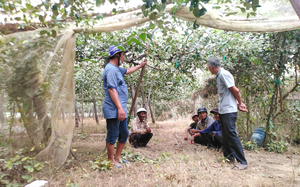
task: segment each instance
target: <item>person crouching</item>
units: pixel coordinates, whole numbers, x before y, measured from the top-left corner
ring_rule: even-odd
[[[130,132],[129,137],[129,141],[131,145],[135,148],[140,147],[145,147],[154,134],[152,132],[151,134],[151,129],[147,121],[146,120],[147,112],[145,108],[139,108],[137,111],[137,116],[139,117],[134,118],[131,124],[131,127],[129,131]]]

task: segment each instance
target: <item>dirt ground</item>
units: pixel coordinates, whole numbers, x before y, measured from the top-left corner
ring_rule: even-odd
[[[159,122],[151,126],[154,134],[147,147],[135,149],[127,145],[125,151],[127,155],[123,157],[131,161],[131,163],[120,169],[114,167],[108,171],[94,171],[90,162],[100,154],[105,154],[105,122],[103,119],[99,126],[90,121],[84,127],[84,131],[87,133],[87,137],[80,136],[81,128],[75,129],[75,133],[72,145],[72,149],[80,164],[77,164],[70,156],[68,162],[58,171],[54,174],[49,174],[45,179],[51,182],[51,186],[103,186],[107,187],[114,186],[181,186],[200,186],[229,187],[233,186],[250,187],[266,187],[273,186],[280,187],[284,186],[295,187],[300,186],[300,149],[296,147],[290,147],[288,151],[283,154],[268,152],[263,150],[253,151],[244,150],[246,158],[248,162],[248,169],[241,171],[230,169],[235,165],[227,163],[217,162],[223,155],[221,151],[212,150],[200,145],[192,145],[187,141],[183,141],[184,129],[192,122],[188,120],[183,120]],[[128,155],[139,155],[139,159],[134,159]]]

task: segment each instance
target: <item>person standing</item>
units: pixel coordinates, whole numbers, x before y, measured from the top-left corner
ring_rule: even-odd
[[[140,65],[126,69],[126,68],[119,67],[124,63],[126,50],[123,51],[124,47],[120,46],[121,45],[116,46],[112,45],[107,52],[109,53],[108,62],[105,66],[103,74],[103,85],[105,92],[105,96],[103,104],[103,113],[106,120],[106,126],[107,130],[106,143],[108,158],[116,167],[120,168],[122,167],[121,160],[121,152],[124,147],[127,140],[129,134],[128,130],[127,117],[127,108],[126,108],[128,97],[128,90],[126,84],[124,80],[124,75],[130,74],[145,66],[147,64],[147,60],[143,61]],[[116,152],[114,157],[114,145],[117,139],[118,139]],[[123,164],[127,162],[126,160],[122,160]]]
[[[216,74],[216,78],[219,96],[219,113],[220,123],[222,127],[222,135],[223,151],[224,157],[226,157],[230,162],[234,162],[234,158],[238,161],[237,165],[232,168],[242,170],[247,168],[247,163],[241,143],[239,138],[236,132],[236,124],[235,124],[237,117],[237,111],[239,110],[243,112],[248,112],[244,103],[242,103],[242,99],[241,94],[239,90],[235,85],[234,79],[231,73],[223,68],[221,68],[220,60],[216,56],[207,61],[207,63],[209,70],[212,74]]]
[[[130,132],[129,137],[129,141],[131,145],[135,148],[140,147],[146,147],[146,146],[150,140],[152,138],[153,134],[151,131],[151,129],[147,121],[146,120],[147,112],[145,108],[139,108],[137,111],[137,116],[139,117],[134,118],[131,124],[131,127],[129,131]]]

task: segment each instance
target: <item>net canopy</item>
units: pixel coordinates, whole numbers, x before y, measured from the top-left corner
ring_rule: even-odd
[[[49,37],[46,35],[41,35],[42,32],[54,32],[49,30],[45,29],[12,34],[1,37],[0,78],[1,94],[7,94],[6,105],[10,112],[6,117],[10,118],[13,126],[18,124],[24,126],[32,144],[37,146],[43,144],[48,146],[37,155],[37,159],[47,160],[52,164],[56,166],[60,166],[65,162],[70,151],[74,125],[74,94],[75,96],[73,75],[75,56],[76,33],[82,32],[87,33],[95,33],[108,32],[126,29],[143,24],[151,20],[149,17],[143,17],[140,9],[129,13],[113,16],[103,20],[98,25],[87,28],[70,28],[67,30],[56,30],[57,37]],[[216,13],[212,7],[206,6],[208,11],[205,15],[198,18],[195,17],[188,7],[179,7],[174,13],[172,8],[176,5],[171,4],[166,7],[165,12],[173,14],[179,18],[201,25],[229,31],[250,32],[277,32],[300,29],[300,22],[293,8],[290,4],[285,9],[289,14],[282,17],[271,15],[272,18],[268,18],[267,12],[261,12],[258,16],[253,19],[248,19],[237,17],[224,17]],[[162,19],[158,15],[153,21]],[[16,118],[20,118],[20,124],[16,123]]]
[[[3,38],[2,43],[7,44],[1,48],[3,54],[5,54],[5,58],[1,60],[1,69],[3,86],[9,99],[7,105],[11,112],[7,116],[13,126],[24,126],[33,146],[46,145],[51,134],[50,142],[47,147],[37,155],[37,159],[49,160],[51,164],[58,166],[64,163],[67,158],[70,148],[72,138],[74,123],[74,81],[73,76],[75,56],[75,45],[76,39],[74,31],[70,30],[64,31],[55,38],[51,38],[40,35],[40,30],[12,34]],[[21,125],[16,121],[20,118]]]

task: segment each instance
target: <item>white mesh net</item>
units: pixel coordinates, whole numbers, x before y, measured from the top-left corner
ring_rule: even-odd
[[[1,80],[0,84],[2,90],[1,95],[5,94],[5,101],[4,105],[11,111],[9,115],[10,124],[14,126],[18,118],[25,129],[33,145],[47,144],[51,133],[51,138],[48,146],[37,155],[36,159],[48,160],[53,165],[60,166],[66,161],[71,145],[74,124],[74,82],[73,77],[75,54],[76,32],[94,33],[115,31],[125,29],[142,24],[151,19],[136,15],[140,10],[120,16],[111,17],[109,22],[104,22],[101,24],[88,29],[77,28],[65,31],[53,38],[46,35],[40,35],[42,30],[31,31],[20,33],[11,34],[1,38],[1,55],[0,68]],[[188,11],[188,6],[180,9],[176,11],[176,16],[187,20],[193,22],[197,19],[198,24],[210,27],[226,30],[248,32],[276,32],[296,29],[300,28],[300,23],[299,19],[279,20],[270,19],[258,20],[242,20],[226,19],[219,16],[209,9],[208,13],[199,18],[195,18],[192,12]],[[166,8],[166,12],[170,12],[174,5],[170,5]],[[16,116],[17,112],[21,116]]]
[[[31,141],[32,145],[37,146],[48,143],[51,132],[51,140],[47,147],[37,155],[37,159],[49,160],[51,164],[58,166],[64,163],[68,155],[71,143],[74,124],[74,83],[73,76],[75,56],[75,46],[76,38],[73,31],[66,31],[55,38],[44,36],[40,36],[40,30],[13,34],[2,38],[5,45],[1,52],[6,55],[6,59],[0,63],[4,67],[6,75],[5,86],[8,99],[6,105],[12,107],[12,111],[15,111],[20,114],[20,121],[24,126]],[[18,115],[10,114],[11,125],[17,124]]]

